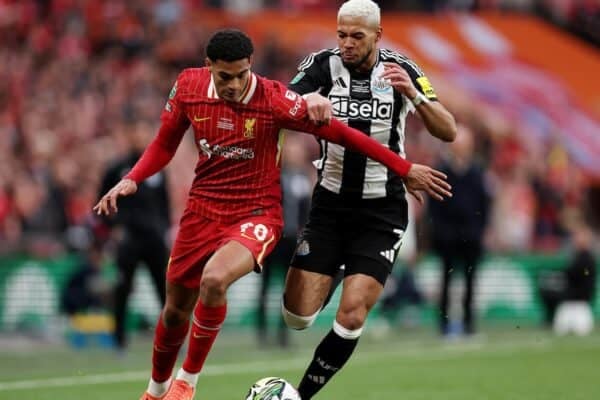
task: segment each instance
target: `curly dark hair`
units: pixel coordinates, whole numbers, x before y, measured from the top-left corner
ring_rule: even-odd
[[[235,29],[225,29],[215,32],[209,40],[206,49],[206,55],[212,62],[219,60],[230,62],[248,58],[253,54],[254,48],[251,39],[242,31]]]

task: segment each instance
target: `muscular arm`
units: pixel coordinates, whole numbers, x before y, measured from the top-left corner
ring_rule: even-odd
[[[451,113],[439,102],[431,85],[426,77],[412,64],[406,63],[401,64],[390,62],[384,63],[385,70],[380,78],[389,80],[392,87],[412,101],[420,95],[424,100],[419,105],[415,106],[427,129],[433,136],[445,141],[450,142],[455,139],[457,132],[455,120]]]
[[[419,104],[416,108],[428,131],[435,137],[447,142],[451,142],[455,139],[457,132],[455,120],[451,113],[438,101],[431,101]]]
[[[129,173],[123,178],[133,180],[134,182],[139,183],[163,169],[170,161],[173,157],[184,134],[187,129],[186,125],[178,125],[165,121],[160,128],[158,134],[146,149],[140,158]]]

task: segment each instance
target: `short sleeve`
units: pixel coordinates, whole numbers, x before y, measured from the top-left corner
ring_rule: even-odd
[[[437,95],[434,89],[429,80],[425,75],[418,65],[411,60],[405,59],[400,64],[408,73],[416,89],[423,94],[430,100],[435,101],[437,100]]]
[[[298,66],[298,72],[290,82],[288,88],[302,95],[320,90],[321,89],[328,86],[328,80],[330,80],[329,73],[326,69],[323,64],[326,63],[329,55],[329,50],[322,50],[322,51],[308,55]]]
[[[270,95],[273,114],[276,121],[281,128],[309,132],[315,131],[316,126],[308,118],[307,104],[303,97],[294,91],[287,88],[282,84],[278,82],[273,82],[273,87]]]
[[[164,123],[176,125],[190,125],[182,106],[179,100],[182,92],[185,88],[187,80],[184,72],[179,74],[170,91],[165,105],[160,117],[162,122]]]

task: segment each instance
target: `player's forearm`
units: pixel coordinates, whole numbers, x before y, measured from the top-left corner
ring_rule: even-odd
[[[372,138],[350,127],[333,118],[330,125],[320,126],[315,132],[316,135],[325,139],[331,142],[339,144],[353,151],[360,152],[372,159],[381,163],[398,175],[404,178],[408,173],[412,164],[387,148]]]
[[[416,107],[428,131],[434,136],[444,141],[451,142],[455,139],[457,133],[457,129],[455,120],[451,113],[439,102],[432,101],[430,102],[422,103]]]
[[[132,169],[125,177],[139,183],[163,169],[170,161],[173,157],[185,131],[185,127],[176,127],[169,124],[163,123],[156,138],[150,144],[136,163]]]
[[[133,180],[137,183],[139,183],[158,172],[167,165],[172,158],[174,154],[170,152],[158,142],[153,141],[146,149],[140,158],[129,173],[124,178]]]

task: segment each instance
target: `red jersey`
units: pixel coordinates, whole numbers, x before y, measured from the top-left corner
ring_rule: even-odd
[[[177,78],[161,116],[162,124],[158,135],[127,177],[139,182],[165,166],[174,154],[186,130],[191,124],[199,156],[190,193],[189,207],[205,217],[222,222],[234,221],[244,216],[265,214],[281,216],[281,192],[279,179],[280,171],[279,165],[281,144],[280,133],[282,128],[309,132],[330,141],[361,152],[384,164],[403,177],[410,168],[410,164],[371,138],[335,120],[328,126],[317,126],[308,119],[306,102],[301,96],[287,89],[282,83],[263,78],[251,73],[248,84],[239,102],[227,102],[218,98],[209,68],[191,68],[183,71]]]
[[[281,192],[279,181],[280,171],[281,129],[286,128],[302,130],[312,130],[306,117],[306,106],[302,98],[279,83],[251,74],[248,85],[239,103],[226,102],[218,98],[208,68],[191,68],[183,71],[177,79],[161,117],[163,122],[173,127],[174,133],[171,137],[179,143],[181,137],[176,133],[186,129],[191,124],[199,157],[195,170],[195,176],[190,192],[191,205],[203,216],[220,221],[225,221],[252,214],[258,215],[275,212],[280,214]]]

